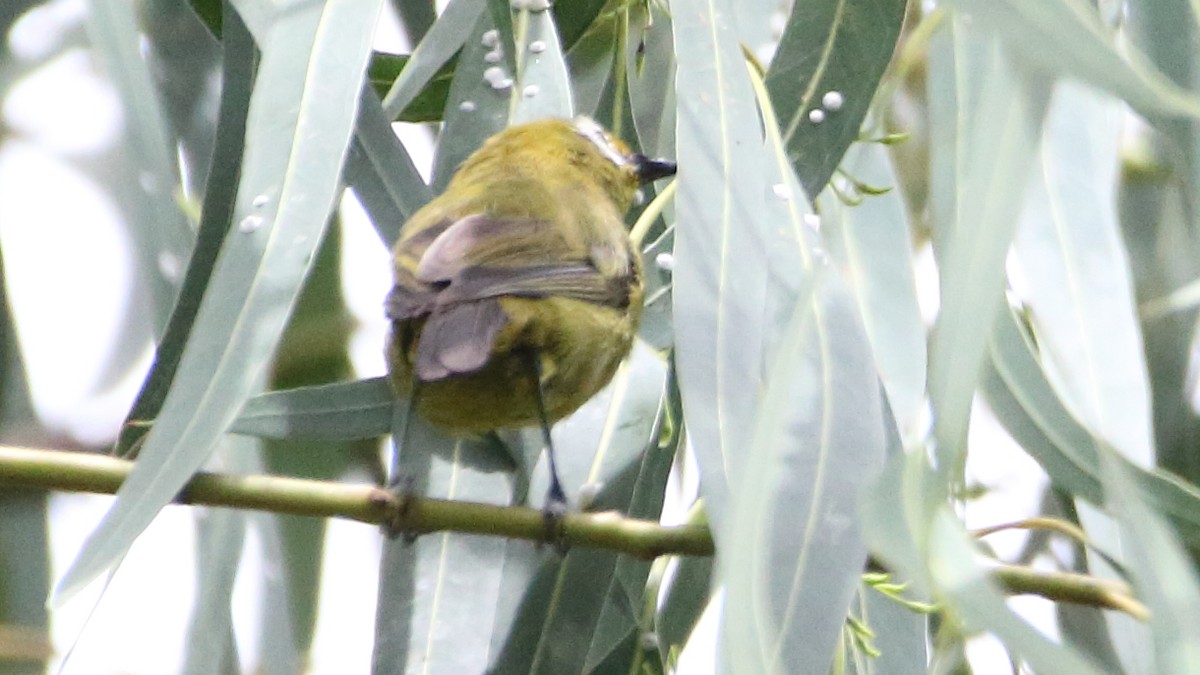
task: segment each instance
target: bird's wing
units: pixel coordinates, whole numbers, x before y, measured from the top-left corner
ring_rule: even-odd
[[[593,251],[571,246],[555,228],[539,220],[501,220],[476,215],[456,220],[437,235],[417,257],[416,271],[398,266],[396,282],[387,300],[387,314],[393,320],[427,317],[417,348],[414,366],[417,376],[426,382],[455,373],[471,372],[483,366],[489,357],[495,337],[509,320],[498,300],[501,296],[528,297],[565,297],[613,307],[628,307],[633,266],[626,260],[627,275],[604,275],[597,267],[597,261],[608,267],[614,253],[598,248]]]
[[[440,232],[420,255],[415,271],[401,270],[387,302],[388,316],[395,320],[426,315],[439,308],[500,296],[535,297],[559,296],[615,307],[628,306],[632,265],[625,261],[625,274],[603,274],[596,265],[600,260],[607,269],[612,258],[621,256],[600,246],[588,250],[569,244],[556,229],[541,220],[498,220],[474,214],[458,220]]]

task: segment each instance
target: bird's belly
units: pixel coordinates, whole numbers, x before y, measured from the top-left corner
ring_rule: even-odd
[[[639,312],[613,309],[566,298],[529,299],[506,297],[500,301],[510,321],[495,339],[491,357],[481,369],[420,383],[416,411],[428,421],[450,433],[467,434],[540,424],[530,354],[536,354],[542,370],[542,393],[551,423],[573,412],[608,383],[632,345]],[[411,368],[391,373],[399,395],[406,396],[412,379]]]

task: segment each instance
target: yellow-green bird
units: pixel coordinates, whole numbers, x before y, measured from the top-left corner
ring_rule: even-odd
[[[556,471],[548,425],[576,410],[608,382],[631,347],[642,310],[643,286],[640,258],[625,229],[624,218],[641,183],[675,174],[675,163],[637,155],[589,118],[543,120],[511,127],[494,135],[461,165],[444,192],[414,214],[404,225],[394,249],[394,286],[385,304],[393,328],[387,354],[392,381],[398,393],[411,396],[416,412],[443,431],[459,435],[540,424],[549,453],[551,481],[547,510],[560,509],[566,502]]]

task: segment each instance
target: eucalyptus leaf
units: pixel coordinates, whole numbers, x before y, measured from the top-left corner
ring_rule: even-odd
[[[237,13],[230,11],[224,26],[224,56],[222,68],[222,88],[215,145],[207,179],[198,233],[179,295],[162,339],[157,346],[154,363],[123,426],[114,448],[114,455],[128,455],[139,445],[151,421],[158,416],[174,379],[217,259],[231,226],[245,147],[246,111],[252,95],[256,66],[257,52],[252,38]]]
[[[64,600],[119,560],[134,540],[208,458],[213,447],[237,413],[280,336],[340,190],[340,168],[350,139],[380,2],[301,7],[275,16],[265,43],[247,123],[247,148],[235,210],[239,232],[226,240],[180,362],[179,373],[116,502],[58,584],[57,601]],[[333,49],[340,58],[326,58]]]
[[[141,37],[133,7],[125,3],[98,3],[87,15],[87,28],[96,52],[100,55],[120,95],[127,128],[126,141],[132,152],[132,166],[122,183],[140,187],[140,194],[132,195],[128,207],[131,230],[138,242],[137,251],[143,276],[151,294],[152,329],[156,338],[162,335],[178,290],[179,279],[169,276],[163,269],[181,269],[195,242],[195,235],[176,198],[181,186],[173,138],[168,128],[151,75],[149,64],[143,59],[140,50]],[[174,260],[174,265],[163,265],[163,259]]]
[[[512,90],[512,101],[509,124],[517,124],[547,118],[570,118],[574,116],[571,85],[552,12],[523,9],[517,13],[515,29],[516,62],[518,75]]]
[[[1099,449],[1104,443],[1081,425],[1063,405],[1048,382],[1027,339],[1011,312],[999,314],[990,341],[991,374],[984,381],[984,392],[990,405],[1006,428],[1044,468],[1056,486],[1097,505],[1104,504]],[[1200,489],[1160,469],[1152,472],[1136,470],[1133,478],[1148,503],[1168,517],[1191,548],[1200,548]]]
[[[954,5],[971,16],[974,25],[1004,41],[1022,60],[1052,75],[1072,76],[1120,98],[1145,116],[1173,116],[1200,117],[1200,96],[1181,88],[1158,70],[1147,57],[1127,43],[1117,47],[1116,41],[1092,5],[1084,0],[952,0]]]
[[[861,203],[848,204],[827,189],[818,200],[821,216],[817,222],[828,240],[831,255],[847,273],[847,280],[857,299],[865,328],[892,408],[902,429],[908,434],[915,434],[923,410],[927,360],[925,330],[917,300],[917,289],[912,258],[912,235],[907,209],[899,190],[899,182],[885,147],[878,144],[861,144],[850,148],[843,164],[848,180],[838,183],[853,196],[857,195]],[[850,178],[887,192],[880,194],[859,194],[856,188],[846,187]]]
[[[767,293],[767,271],[760,261],[768,258],[765,224],[759,216],[768,190],[760,152],[762,144],[758,126],[745,123],[758,115],[744,59],[736,40],[729,3],[722,0],[684,0],[672,6],[677,72],[678,121],[677,144],[679,165],[687,168],[678,176],[677,219],[682,225],[675,234],[673,294],[676,358],[689,436],[703,475],[702,492],[720,550],[729,522],[731,493],[739,479],[741,455],[752,436],[766,341],[763,311]]]
[[[1015,231],[1026,176],[1032,163],[1046,105],[1047,83],[1041,76],[1015,66],[1004,49],[993,40],[978,46],[958,48],[953,54],[954,79],[964,89],[955,93],[958,113],[945,121],[959,126],[947,134],[957,139],[957,148],[946,157],[954,162],[952,192],[930,195],[935,200],[950,200],[946,206],[931,205],[931,211],[953,215],[952,224],[944,230],[937,260],[940,274],[941,306],[930,346],[929,396],[935,413],[934,431],[943,471],[961,472],[971,402],[983,362],[987,337],[1003,289],[1006,256]],[[955,18],[955,39],[974,41],[983,39]]]
[[[507,126],[509,114],[509,96],[515,81],[514,75],[501,64],[485,61],[485,54],[494,51],[499,39],[491,11],[481,13],[465,45],[451,85],[444,116],[445,124],[440,134],[433,169],[433,187],[435,192],[441,192],[461,163],[482,144],[483,140]],[[484,35],[490,36],[485,44]]]
[[[486,0],[451,0],[410,56],[399,75],[394,81],[383,100],[383,108],[388,119],[394,119],[412,103],[433,77],[461,48],[485,8]]]
[[[386,377],[378,377],[353,382],[310,386],[261,394],[248,400],[230,427],[229,432],[275,439],[303,439],[336,440],[379,437],[389,432],[395,396]]]
[[[807,194],[813,198],[822,190],[850,145],[858,136],[878,83],[891,59],[905,15],[906,0],[816,0],[795,3],[767,74],[767,85],[790,159]]]

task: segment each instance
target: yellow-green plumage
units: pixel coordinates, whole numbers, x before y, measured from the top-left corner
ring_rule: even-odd
[[[600,132],[590,120],[542,120],[502,131],[464,162],[444,193],[413,215],[403,228],[394,252],[395,285],[387,303],[393,329],[387,356],[394,385],[403,396],[411,392],[414,377],[418,380],[417,413],[451,433],[472,433],[539,423],[531,357],[540,365],[542,395],[550,422],[577,409],[610,380],[631,346],[643,306],[640,259],[629,240],[623,218],[641,181],[673,172],[673,165],[646,160]]]

